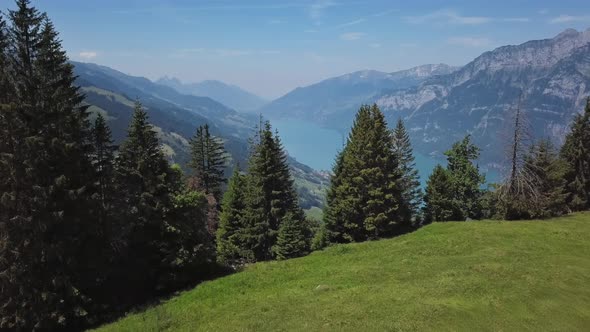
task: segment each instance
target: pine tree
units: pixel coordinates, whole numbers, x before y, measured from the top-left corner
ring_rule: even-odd
[[[528,214],[530,218],[545,218],[558,216],[567,212],[567,206],[566,202],[567,194],[565,190],[565,183],[566,185],[565,175],[567,171],[567,166],[563,160],[559,159],[557,153],[552,144],[548,139],[544,139],[534,146],[531,154],[527,161],[527,166],[538,180],[536,182],[536,190],[540,196],[534,201]]]
[[[483,213],[483,209],[481,200],[483,193],[481,187],[485,182],[485,177],[480,174],[478,166],[474,165],[473,161],[479,157],[479,148],[471,143],[470,136],[466,136],[463,140],[455,143],[450,150],[445,152],[448,164],[447,167],[451,181],[451,186],[448,191],[452,194],[453,203],[460,213],[455,220],[476,219],[480,219]]]
[[[128,136],[121,146],[116,160],[115,175],[117,195],[118,227],[117,232],[119,236],[117,242],[123,247],[113,279],[121,281],[118,287],[129,296],[131,301],[143,298],[162,286],[161,276],[165,274],[171,263],[175,258],[175,245],[174,227],[169,224],[165,213],[172,208],[172,197],[179,188],[176,174],[170,168],[161,149],[157,135],[148,121],[148,116],[140,103],[136,102],[132,120],[128,130]]]
[[[194,190],[188,186],[183,185],[182,181],[183,177],[182,170],[178,164],[171,166],[172,174],[170,181],[170,187],[175,188],[172,198],[172,207],[166,216],[167,234],[166,240],[171,242],[167,244],[171,248],[168,253],[171,259],[167,259],[163,270],[169,274],[165,282],[172,286],[182,286],[195,281],[195,277],[203,276],[209,270],[209,266],[215,262],[215,249],[212,237],[208,229],[208,219],[209,203],[206,196],[203,192]]]
[[[273,135],[271,124],[267,121],[259,128],[258,135],[252,147],[252,152],[249,163],[247,187],[245,200],[246,204],[244,215],[245,226],[243,235],[246,251],[252,252],[255,260],[267,260],[275,257],[272,249],[276,242],[279,229],[283,219],[290,212],[294,218],[303,224],[304,220],[303,212],[299,206],[294,184],[287,162],[287,158],[277,133]]]
[[[217,202],[221,201],[222,186],[226,181],[224,174],[226,158],[222,140],[217,137],[212,136],[209,131],[209,127],[206,123],[204,126],[199,126],[194,137],[190,140],[191,154],[191,161],[189,166],[193,169],[194,175],[198,180],[203,189],[206,194],[212,194]]]
[[[232,176],[229,181],[227,190],[223,196],[219,227],[216,234],[217,240],[217,260],[223,264],[232,265],[240,264],[244,260],[254,259],[252,253],[243,253],[244,242],[241,233],[245,225],[244,214],[246,207],[245,202],[247,177],[241,174],[238,166],[236,166]]]
[[[0,276],[2,292],[0,307],[0,327],[13,329],[74,328],[83,321],[88,309],[87,289],[95,272],[91,245],[95,244],[96,232],[91,196],[93,191],[93,173],[90,161],[89,128],[86,110],[79,104],[84,99],[75,86],[73,72],[51,22],[25,0],[18,0],[16,10],[9,12],[10,24],[8,35],[6,66],[1,72],[8,77],[10,96],[4,96],[2,110],[0,126],[10,128],[2,132],[0,160],[2,166],[0,239],[0,270],[4,271]]]
[[[308,254],[310,250],[310,241],[311,237],[309,233],[309,226],[290,212],[284,216],[279,229],[276,243],[273,248],[273,251],[277,259],[281,260],[304,256]]]
[[[114,153],[116,149],[113,143],[111,131],[102,115],[99,113],[95,120],[92,130],[92,143],[94,147],[94,152],[92,160],[95,170],[97,178],[97,191],[98,199],[102,208],[100,209],[103,213],[110,210],[114,193],[113,182],[114,160],[115,160]]]
[[[362,106],[358,112],[346,145],[338,157],[334,170],[333,180],[328,195],[325,221],[326,229],[330,242],[344,242],[363,241],[392,235],[400,231],[402,225],[399,208],[401,200],[400,176],[397,159],[393,152],[392,139],[383,115],[376,105],[371,106]]]
[[[422,191],[420,187],[420,178],[416,166],[412,148],[409,136],[401,119],[399,119],[396,126],[393,131],[393,151],[394,155],[398,161],[398,167],[401,175],[400,182],[400,188],[402,192],[402,199],[400,203],[400,216],[406,224],[415,226],[421,222],[418,214],[422,201]]]
[[[567,136],[564,144],[561,150],[561,157],[565,160],[569,167],[569,171],[566,176],[568,197],[567,201],[570,208],[575,211],[590,209],[590,97],[587,101],[584,113],[575,116],[571,127],[571,131]]]
[[[449,172],[443,167],[441,165],[437,165],[434,169],[427,182],[424,199],[425,204],[423,208],[425,223],[430,223],[436,221],[443,221],[460,220],[461,216],[461,213],[453,200],[451,193],[452,184]]]

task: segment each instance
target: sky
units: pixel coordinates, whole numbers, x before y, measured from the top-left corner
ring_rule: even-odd
[[[268,99],[276,98],[299,86],[305,86],[327,78],[359,70],[370,69],[390,72],[428,63],[444,63],[452,65],[464,65],[482,53],[500,46],[553,37],[567,28],[585,30],[590,27],[590,0],[491,1],[467,0],[442,1],[436,0],[386,1],[330,0],[195,0],[163,1],[159,0],[33,0],[33,4],[47,13],[57,27],[64,46],[72,60],[102,64],[129,74],[156,79],[163,76],[176,77],[185,82],[196,82],[207,79],[215,79],[234,84]],[[13,0],[0,0],[1,9],[14,8]]]

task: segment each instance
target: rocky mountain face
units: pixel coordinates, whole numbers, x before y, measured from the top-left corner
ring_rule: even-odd
[[[237,86],[214,80],[207,80],[196,83],[184,83],[176,78],[164,77],[157,80],[156,83],[173,88],[179,92],[185,94],[197,96],[208,97],[239,111],[250,112],[257,110],[267,103],[268,101],[254,94],[244,90]]]
[[[503,149],[512,121],[512,116],[518,107],[525,111],[528,123],[534,137],[549,137],[559,144],[567,131],[569,123],[576,112],[581,112],[590,93],[590,29],[582,32],[567,30],[552,39],[530,41],[520,45],[501,47],[483,54],[462,68],[450,74],[432,77],[414,87],[403,89],[392,89],[375,98],[375,102],[383,109],[390,121],[403,117],[410,129],[413,141],[419,151],[426,153],[439,154],[464,135],[471,134],[475,141],[482,149],[482,159],[485,164],[494,165],[503,160]]]
[[[130,76],[107,67],[93,64],[74,62],[75,73],[78,77],[77,82],[86,97],[84,101],[90,105],[89,110],[92,114],[100,113],[105,117],[112,131],[115,143],[119,144],[126,136],[133,110],[135,100],[139,100],[147,110],[151,121],[163,145],[163,150],[170,161],[185,166],[189,159],[189,141],[199,125],[209,124],[212,134],[223,138],[225,147],[231,156],[227,174],[231,174],[231,168],[238,163],[243,167],[247,165],[248,149],[248,138],[252,135],[258,116],[240,113],[210,98],[181,94],[172,88],[154,83],[145,78]],[[326,175],[318,172],[290,157],[289,163],[300,193],[302,207],[322,207],[323,203],[324,188],[328,180]]]
[[[443,64],[427,65],[392,73],[388,73],[371,70],[360,71],[325,80],[306,87],[298,88],[263,107],[260,111],[269,118],[292,118],[305,121],[310,121],[337,128],[348,128],[356,111],[361,104],[373,101],[385,89],[400,89],[414,86],[435,75],[447,74],[457,69]]]

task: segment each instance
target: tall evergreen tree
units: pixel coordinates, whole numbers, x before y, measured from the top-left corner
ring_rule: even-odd
[[[422,201],[422,191],[420,187],[420,178],[416,166],[410,139],[401,117],[393,131],[393,149],[394,155],[398,161],[398,167],[401,175],[400,182],[400,188],[402,192],[402,199],[400,203],[400,216],[404,223],[416,225],[420,223],[420,218],[418,214]]]
[[[245,175],[240,174],[239,166],[236,166],[232,176],[229,181],[227,189],[223,197],[220,218],[219,227],[216,234],[217,240],[217,260],[223,264],[233,265],[241,263],[244,260],[249,260],[253,259],[253,254],[244,252],[244,243],[241,232],[245,226],[244,221],[244,213],[246,208],[245,201],[247,180]]]
[[[303,212],[299,206],[294,184],[287,162],[287,158],[277,133],[273,135],[271,124],[267,121],[259,130],[258,135],[252,147],[252,152],[249,162],[249,170],[246,194],[246,209],[244,213],[245,226],[243,235],[246,249],[252,252],[255,260],[267,260],[275,257],[272,249],[276,242],[279,229],[283,219],[288,213],[292,213],[292,218],[301,223],[305,222]]]
[[[557,216],[566,213],[568,209],[566,203],[567,193],[565,189],[566,182],[565,177],[567,170],[567,164],[559,158],[557,153],[551,142],[546,138],[534,146],[529,157],[527,159],[527,166],[535,176],[537,180],[535,184],[537,186],[536,191],[540,194],[532,203],[532,208],[527,215],[531,218],[545,218]]]
[[[362,241],[391,235],[400,230],[402,222],[399,213],[399,205],[401,201],[400,175],[397,158],[393,153],[392,139],[383,115],[376,105],[371,106],[362,106],[358,112],[346,145],[338,158],[335,166],[333,180],[328,195],[325,221],[327,234],[330,242],[345,242]]]
[[[226,181],[224,174],[226,158],[222,140],[220,138],[212,136],[209,131],[209,127],[206,123],[204,126],[199,126],[194,137],[190,140],[191,154],[191,161],[189,166],[193,169],[195,177],[197,178],[202,188],[206,194],[212,194],[218,203],[221,201],[222,186]]]
[[[573,121],[570,132],[567,136],[564,144],[561,150],[561,156],[566,161],[569,166],[569,171],[566,176],[568,197],[567,202],[571,209],[575,211],[590,209],[590,97],[587,101],[584,113],[576,115]]]
[[[94,147],[94,153],[92,157],[92,162],[94,166],[97,178],[97,193],[101,208],[102,213],[110,210],[114,193],[113,182],[114,160],[115,160],[114,153],[116,149],[113,143],[111,131],[102,115],[99,113],[95,120],[92,130],[92,143]]]
[[[445,168],[440,165],[437,165],[428,179],[424,199],[425,204],[423,208],[424,218],[424,223],[430,223],[434,221],[441,221],[460,220],[460,212],[453,201],[452,195],[450,195],[452,185],[449,173]]]
[[[10,96],[3,98],[11,104],[2,107],[1,126],[11,128],[3,131],[0,158],[2,169],[0,239],[0,270],[4,271],[0,276],[2,292],[0,307],[0,327],[14,329],[74,327],[82,321],[88,307],[87,288],[93,273],[90,243],[96,235],[93,207],[91,200],[93,176],[90,160],[89,127],[85,108],[80,106],[83,97],[75,86],[72,70],[52,24],[26,0],[18,0],[16,10],[8,12],[11,23],[8,32],[7,67],[3,71],[11,85]]]
[[[161,279],[174,256],[172,227],[167,223],[166,214],[172,207],[172,199],[176,189],[176,176],[169,166],[161,149],[157,135],[148,121],[148,116],[140,103],[136,102],[132,120],[128,130],[128,136],[121,146],[116,160],[115,175],[117,195],[117,211],[122,212],[118,217],[118,241],[123,247],[114,279],[124,281],[119,286],[126,290],[131,302],[153,293],[154,289],[162,286]]]
[[[205,276],[211,263],[215,262],[215,249],[212,236],[208,228],[208,219],[209,203],[205,194],[183,184],[183,178],[182,169],[176,164],[172,166],[172,175],[170,179],[170,187],[175,189],[172,198],[172,206],[166,217],[167,235],[165,239],[169,243],[165,244],[170,247],[167,254],[170,258],[166,259],[163,271],[168,273],[166,283],[174,287],[186,285],[186,283],[194,282],[195,278]]]
[[[479,173],[479,168],[472,162],[479,157],[479,148],[472,144],[469,135],[462,140],[455,143],[450,150],[445,152],[448,164],[446,169],[439,165],[434,169],[427,183],[424,212],[427,222],[438,221],[459,221],[468,219],[478,219],[482,217],[483,211],[482,198],[485,191],[480,188],[485,182],[485,177]]]
[[[477,219],[481,218],[483,212],[481,199],[484,191],[480,188],[485,182],[485,177],[480,172],[478,166],[473,163],[479,156],[479,148],[471,142],[470,136],[466,136],[464,139],[454,144],[451,149],[445,152],[448,162],[447,169],[449,173],[451,181],[451,191],[454,204],[460,213],[457,220],[465,220],[466,218]]]

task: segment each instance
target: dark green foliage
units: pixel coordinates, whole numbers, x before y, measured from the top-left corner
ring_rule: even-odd
[[[114,193],[114,184],[113,180],[114,162],[115,159],[114,154],[116,148],[113,143],[111,132],[103,116],[100,113],[95,120],[94,125],[91,132],[92,134],[91,138],[94,152],[92,156],[92,161],[96,173],[97,181],[97,194],[99,202],[101,206],[101,212],[108,213],[112,207],[112,201]],[[101,216],[101,220],[107,216]]]
[[[204,126],[199,126],[194,137],[190,140],[191,154],[191,161],[189,165],[193,170],[195,176],[198,180],[199,184],[206,194],[212,194],[217,202],[221,201],[222,186],[226,181],[224,174],[226,158],[223,143],[220,138],[212,136],[209,131],[209,127],[206,123]]]
[[[119,268],[116,276],[122,280],[121,284],[133,298],[141,298],[143,294],[151,294],[155,289],[166,288],[166,281],[161,279],[174,260],[176,229],[166,217],[173,204],[174,193],[178,190],[178,176],[169,166],[161,150],[157,135],[148,122],[148,115],[137,101],[132,122],[129,127],[127,140],[121,145],[116,161],[115,174],[117,197],[116,208],[120,213],[117,217],[117,232],[118,238],[115,242],[123,248],[118,259]]]
[[[390,236],[401,230],[403,224],[399,209],[399,205],[401,201],[400,174],[396,157],[393,153],[392,139],[383,115],[376,105],[371,106],[362,106],[357,114],[345,148],[337,157],[330,189],[327,198],[327,204],[324,221],[326,225],[327,235],[330,242],[354,242]]]
[[[424,210],[425,223],[430,223],[434,221],[438,221],[459,220],[459,212],[453,203],[453,200],[450,194],[451,187],[452,185],[449,171],[442,167],[441,165],[437,165],[434,169],[427,182],[426,190],[424,199],[425,203]]]
[[[480,219],[482,215],[481,197],[484,191],[480,188],[485,182],[485,178],[479,171],[479,167],[472,162],[479,157],[479,148],[471,143],[470,136],[466,136],[462,141],[455,143],[451,149],[445,153],[448,162],[447,169],[449,173],[451,181],[451,191],[453,195],[454,204],[460,213],[459,220],[464,220],[468,218],[475,219]]]
[[[484,193],[481,187],[485,181],[485,177],[479,173],[479,168],[472,162],[479,157],[479,148],[472,144],[468,135],[463,140],[455,143],[451,149],[444,153],[447,157],[448,165],[446,169],[439,165],[434,170],[428,181],[426,191],[424,213],[427,221],[459,221],[469,219],[480,219],[483,215],[482,197]]]
[[[557,152],[549,140],[542,140],[532,148],[531,154],[527,160],[527,165],[535,176],[538,196],[533,202],[533,208],[528,214],[530,218],[547,218],[561,215],[568,212],[566,201],[567,195],[565,190],[567,165],[563,160],[559,159]]]
[[[278,232],[276,243],[272,248],[276,258],[280,260],[304,256],[308,254],[310,250],[310,242],[311,238],[309,225],[304,221],[297,217],[292,212],[288,212],[282,219]]]
[[[227,189],[223,197],[221,205],[222,209],[220,216],[219,226],[216,233],[217,243],[217,258],[220,263],[228,265],[233,265],[240,264],[243,257],[247,260],[253,259],[252,255],[243,252],[243,239],[240,234],[245,226],[244,221],[245,203],[247,179],[246,176],[241,174],[238,166],[236,166],[232,176],[229,181]]]
[[[207,221],[208,201],[204,193],[185,188],[172,196],[172,204],[173,208],[170,213],[168,225],[168,232],[173,231],[173,237],[174,245],[177,245],[174,252],[174,258],[170,260],[171,278],[168,283],[173,284],[182,285],[188,282],[194,282],[194,278],[202,277],[203,273],[202,269],[214,263],[215,259],[215,251],[213,239],[207,228]],[[178,167],[172,169],[180,174],[182,170]]]
[[[87,314],[90,305],[87,291],[97,271],[92,246],[98,232],[92,200],[94,172],[90,161],[89,128],[86,110],[79,106],[83,97],[73,85],[74,77],[53,25],[26,0],[19,0],[15,11],[9,11],[10,26],[0,23],[1,101],[0,131],[0,238],[0,328],[6,329],[51,329],[78,326]]]
[[[403,121],[399,119],[392,135],[393,139],[393,153],[398,162],[399,171],[401,175],[399,185],[402,192],[402,199],[400,203],[399,213],[403,223],[414,226],[418,226],[421,221],[418,214],[422,201],[422,191],[420,187],[420,178],[416,166],[412,148],[409,136],[405,128]]]
[[[258,134],[252,142],[252,150],[249,162],[248,175],[246,179],[245,202],[246,207],[242,216],[242,229],[239,233],[240,252],[241,260],[258,261],[275,258],[275,254],[272,250],[276,243],[279,230],[286,215],[290,214],[292,220],[301,223],[305,222],[303,212],[298,205],[297,195],[287,162],[287,156],[283,150],[278,134],[273,134],[270,123],[266,122],[259,129]]]
[[[566,137],[565,143],[561,150],[561,156],[569,166],[569,170],[566,176],[566,189],[569,194],[567,199],[568,205],[572,210],[577,211],[588,209],[590,208],[590,99],[589,97],[583,114],[579,114],[574,118],[570,133]]]

